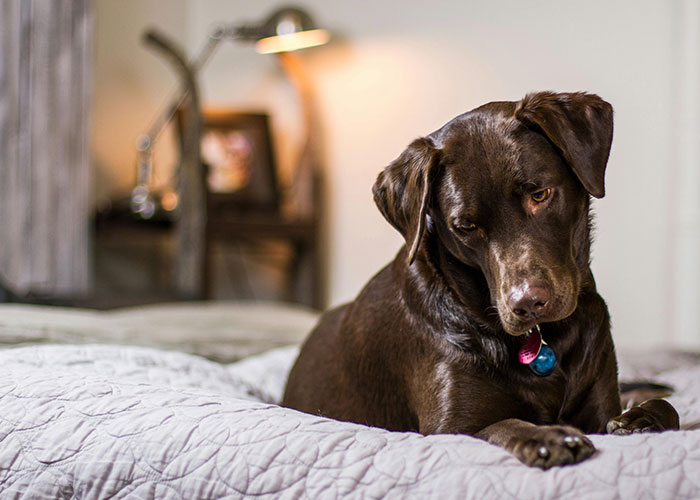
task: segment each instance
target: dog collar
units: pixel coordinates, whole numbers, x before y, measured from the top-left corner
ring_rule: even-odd
[[[528,365],[533,372],[539,376],[548,376],[553,372],[557,361],[555,353],[546,343],[542,337],[539,325],[538,324],[520,338],[521,344],[518,353],[518,358],[521,363]]]

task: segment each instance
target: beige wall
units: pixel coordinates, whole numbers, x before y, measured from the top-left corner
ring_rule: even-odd
[[[616,110],[615,140],[609,166],[607,198],[595,202],[597,226],[593,266],[600,290],[610,305],[617,342],[629,346],[700,343],[700,315],[687,304],[700,304],[697,269],[691,269],[698,220],[679,227],[678,211],[692,214],[698,202],[689,193],[681,197],[677,180],[697,167],[691,159],[699,147],[687,138],[687,151],[679,153],[679,118],[700,130],[692,110],[699,100],[691,83],[700,58],[687,17],[698,12],[692,0],[659,1],[653,0],[590,0],[584,4],[551,0],[530,1],[450,2],[339,1],[305,0],[304,5],[336,35],[333,44],[303,54],[317,83],[323,121],[330,206],[327,210],[330,300],[333,304],[352,299],[366,281],[393,256],[402,242],[398,234],[383,220],[373,204],[370,190],[375,177],[413,138],[432,131],[457,114],[491,100],[518,99],[528,91],[541,89],[594,91],[611,102]],[[97,75],[97,92],[106,100],[97,109],[96,126],[116,129],[102,136],[100,167],[120,188],[129,185],[124,166],[131,168],[123,148],[131,148],[129,133],[141,131],[157,101],[172,80],[167,71],[156,71],[155,58],[131,41],[146,17],[176,37],[179,32],[193,53],[216,23],[260,19],[279,4],[271,1],[235,2],[220,0],[183,1],[168,5],[153,1],[108,1],[97,2],[102,29],[121,30],[123,68],[111,68],[111,77]],[[283,169],[294,151],[299,117],[295,97],[272,56],[259,56],[250,48],[227,44],[201,75],[204,102],[230,105],[244,109],[270,109]],[[120,109],[118,126],[100,116],[105,106]],[[100,14],[101,9],[132,11],[127,17]],[[106,153],[110,147],[122,156],[118,165]],[[686,266],[675,265],[680,251]]]
[[[95,4],[95,67],[93,109],[94,114],[93,157],[96,168],[96,180],[95,199],[98,204],[125,194],[134,186],[136,167],[136,146],[138,137],[147,130],[157,111],[162,107],[166,97],[176,89],[175,75],[159,55],[149,49],[141,42],[142,33],[150,26],[156,27],[177,41],[184,42],[187,30],[187,0],[171,0],[163,2],[153,0],[135,1],[98,0]],[[155,152],[155,162],[164,167],[157,170],[158,182],[166,182],[176,159],[173,137],[169,129]]]

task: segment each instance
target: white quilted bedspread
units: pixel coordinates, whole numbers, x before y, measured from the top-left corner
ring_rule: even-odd
[[[413,433],[397,433],[319,418],[260,402],[279,400],[286,373],[296,354],[295,348],[278,350],[231,365],[220,365],[192,355],[138,347],[48,345],[0,350],[0,498],[64,499],[201,499],[254,497],[261,498],[510,498],[515,499],[700,498],[700,429],[625,437],[591,436],[599,452],[587,462],[544,472],[523,466],[505,451],[467,436],[423,436]],[[682,423],[700,422],[700,368],[697,364],[660,372],[653,378],[676,386],[677,393],[670,401],[680,410]]]

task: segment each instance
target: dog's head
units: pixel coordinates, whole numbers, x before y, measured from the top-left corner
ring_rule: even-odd
[[[463,264],[481,272],[488,284],[491,305],[496,306],[503,328],[512,335],[523,334],[537,324],[565,319],[576,309],[582,274],[588,268],[589,196],[604,197],[604,175],[612,139],[612,107],[596,95],[581,93],[561,94],[542,92],[529,95],[519,102],[490,103],[457,117],[429,136],[415,141],[391,164],[380,173],[373,189],[375,200],[383,215],[406,238],[408,265],[412,264],[421,248],[426,227],[452,257]]]

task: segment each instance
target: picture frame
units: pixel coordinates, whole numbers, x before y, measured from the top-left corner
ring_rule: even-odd
[[[254,113],[215,109],[202,110],[202,126],[200,142],[201,158],[204,168],[208,202],[210,209],[229,208],[242,212],[271,213],[278,212],[280,204],[276,164],[270,125],[269,115],[265,113]],[[178,118],[181,130],[185,113],[181,111]]]

